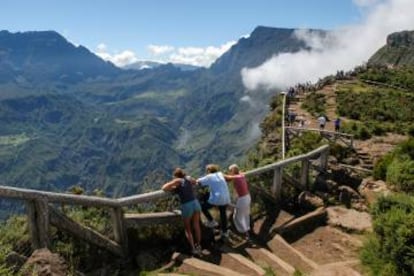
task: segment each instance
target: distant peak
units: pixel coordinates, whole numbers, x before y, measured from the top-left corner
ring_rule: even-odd
[[[402,46],[407,47],[414,47],[414,31],[402,31],[400,32],[396,32],[389,35],[388,34],[387,41],[387,45],[395,47],[395,46],[400,47]]]
[[[260,25],[256,27],[253,31],[253,32],[257,32],[273,30],[273,31],[278,30],[295,30],[291,28],[277,27],[264,26]]]

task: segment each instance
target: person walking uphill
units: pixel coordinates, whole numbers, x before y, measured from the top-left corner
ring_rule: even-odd
[[[208,221],[206,226],[213,227],[217,225],[209,211],[213,206],[218,207],[220,214],[221,238],[224,239],[228,238],[227,223],[227,219],[226,208],[230,201],[230,196],[227,184],[225,179],[223,173],[219,171],[219,166],[214,164],[209,164],[206,168],[207,175],[196,180],[203,186],[208,186],[210,192],[208,200],[202,204],[202,211]]]
[[[192,250],[192,254],[197,255],[201,255],[201,244],[200,215],[201,207],[195,195],[193,187],[196,183],[195,179],[185,175],[184,171],[180,168],[176,168],[173,173],[174,179],[166,183],[162,186],[162,190],[167,191],[173,191],[177,193],[179,197],[181,205],[181,212],[184,224],[186,237],[190,245]],[[195,240],[194,242],[193,230],[195,236]]]
[[[245,174],[240,173],[239,168],[236,164],[229,165],[229,175],[225,175],[225,179],[228,181],[232,181],[237,195],[236,207],[234,212],[233,217],[234,224],[238,232],[244,234],[247,241],[251,240],[249,235],[250,227],[250,210],[251,198],[248,187],[248,184],[244,175]]]

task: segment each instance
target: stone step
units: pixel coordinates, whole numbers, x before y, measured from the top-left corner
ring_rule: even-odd
[[[372,160],[372,157],[368,155],[359,155],[358,158],[365,161],[366,160]]]
[[[362,276],[360,275],[362,274],[355,270],[351,267],[345,262],[336,262],[338,263],[333,263],[322,265],[320,266],[309,274],[309,276]]]
[[[262,267],[267,267],[271,268],[273,272],[277,275],[285,276],[294,275],[295,268],[288,263],[287,263],[277,256],[268,250],[263,248],[246,248],[246,250],[250,256],[256,263]]]
[[[240,273],[241,276],[243,274],[248,275],[253,275],[262,276],[266,274],[265,270],[258,265],[251,261],[245,257],[239,254],[233,253],[223,253],[221,256],[220,265],[221,267],[225,267],[234,271]]]
[[[238,247],[243,248],[247,245],[242,243],[237,246],[234,245],[224,244],[216,248],[220,255],[220,259],[213,261],[213,262],[221,266],[226,267],[239,272],[243,274],[252,275],[265,275],[265,270],[261,267],[246,257],[238,253],[240,252],[247,253],[244,251],[239,251]]]
[[[363,163],[365,164],[361,164],[360,166],[365,169],[372,170],[374,167],[374,165],[372,164]]]
[[[242,274],[231,269],[210,263],[196,258],[187,256],[179,253],[174,253],[172,259],[181,265],[177,269],[178,273],[182,273],[192,275],[220,276],[234,276],[249,275],[247,274]]]
[[[272,240],[267,243],[267,245],[271,250],[274,254],[286,262],[290,264],[296,269],[302,272],[308,273],[316,269],[319,266],[315,262],[311,260],[287,243],[280,235],[276,235]]]
[[[277,214],[269,216],[270,217],[264,217],[259,219],[254,223],[253,232],[263,237],[279,228],[283,225],[286,224],[295,219],[295,216],[283,210],[280,210]]]
[[[159,276],[185,276],[189,274],[174,273],[162,272],[164,273],[159,273],[155,275]]]
[[[313,211],[295,219],[275,229],[277,233],[283,236],[283,238],[291,242],[312,231],[321,225],[325,224],[327,219],[327,210],[323,207],[321,207]]]

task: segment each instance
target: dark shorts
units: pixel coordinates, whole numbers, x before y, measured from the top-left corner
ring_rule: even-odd
[[[195,212],[199,212],[201,211],[201,207],[197,199],[190,201],[183,204],[181,206],[182,217],[184,218],[188,218],[192,216]]]

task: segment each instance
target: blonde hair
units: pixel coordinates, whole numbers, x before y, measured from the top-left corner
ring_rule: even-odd
[[[219,170],[219,166],[215,164],[208,164],[206,167],[207,172],[212,173],[218,172]]]
[[[234,173],[237,174],[239,173],[239,168],[237,164],[233,164],[231,165],[230,165],[228,169],[230,169],[228,170]]]

